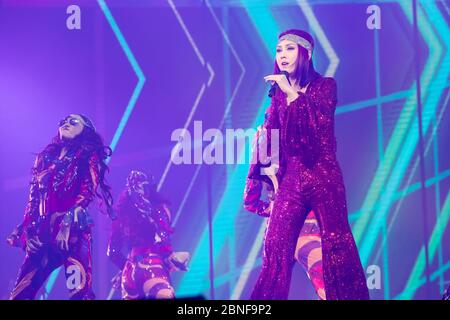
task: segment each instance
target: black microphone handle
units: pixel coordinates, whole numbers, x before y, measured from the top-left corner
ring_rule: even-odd
[[[275,81],[274,84],[273,83],[269,91],[268,95],[271,99],[275,94],[276,90],[278,87],[278,85]]]
[[[279,88],[278,84],[275,82],[274,82],[271,87],[269,91],[268,96],[271,98],[275,95],[276,89]],[[282,71],[278,74],[284,74],[288,81],[291,86],[291,84],[289,78],[289,73],[286,71]]]

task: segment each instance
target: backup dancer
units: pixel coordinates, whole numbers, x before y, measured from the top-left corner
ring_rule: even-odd
[[[64,264],[67,279],[66,283],[71,299],[94,299],[92,284],[91,233],[92,220],[87,210],[95,195],[101,198],[109,214],[113,218],[111,188],[105,183],[105,174],[108,169],[105,160],[111,153],[111,149],[104,145],[91,120],[84,115],[72,114],[60,121],[58,134],[53,140],[37,157],[33,166],[29,197],[23,221],[6,240],[10,245],[24,248],[26,255],[14,287],[10,295],[10,299],[34,299],[37,292],[53,270]]]
[[[173,252],[171,241],[173,230],[171,226],[171,216],[167,200],[163,198],[157,190],[153,178],[140,171],[131,171],[128,177],[126,186],[117,203],[117,211],[118,219],[114,221],[107,254],[120,271],[113,280],[113,287],[121,288],[122,298],[127,300],[136,299],[171,299],[175,297],[174,289],[171,283],[170,273],[174,271],[186,271],[189,254],[185,252]]]

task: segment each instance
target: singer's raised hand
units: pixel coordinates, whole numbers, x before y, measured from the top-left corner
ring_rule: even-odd
[[[268,81],[275,82],[277,83],[279,88],[287,95],[287,100],[288,104],[294,100],[298,97],[298,93],[296,91],[290,84],[288,80],[284,74],[276,74],[274,75],[268,75],[264,77],[264,78],[266,82]]]

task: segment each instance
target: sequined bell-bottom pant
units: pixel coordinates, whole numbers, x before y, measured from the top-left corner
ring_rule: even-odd
[[[250,299],[272,299],[283,300],[288,298],[291,277],[298,237],[306,218],[307,213],[313,210],[320,227],[320,236],[322,243],[323,275],[327,300],[342,299],[368,299],[368,292],[363,271],[357,250],[348,221],[344,186],[340,169],[336,162],[317,163],[312,169],[305,168],[300,158],[292,157],[287,160],[285,174],[276,195],[264,241],[263,264],[261,272]]]

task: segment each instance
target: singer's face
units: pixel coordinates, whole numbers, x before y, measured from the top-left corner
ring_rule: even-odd
[[[72,114],[60,122],[59,128],[59,132],[60,138],[72,139],[74,138],[82,132],[84,128],[84,122],[80,115]]]
[[[276,48],[276,61],[280,71],[286,71],[290,74],[292,74],[296,71],[298,55],[298,48],[297,44],[291,41],[287,40],[282,40],[284,41],[279,42]]]

